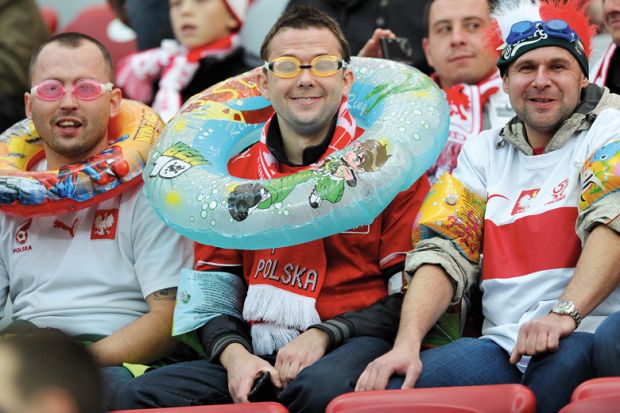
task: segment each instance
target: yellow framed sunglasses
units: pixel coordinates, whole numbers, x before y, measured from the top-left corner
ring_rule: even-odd
[[[291,56],[285,56],[277,58],[270,62],[266,61],[264,63],[263,68],[270,71],[280,78],[290,79],[299,75],[302,69],[309,69],[315,75],[319,77],[327,77],[335,75],[340,69],[349,67],[347,62],[337,56],[329,55],[320,55],[313,58],[309,65],[302,65],[300,61],[296,58]]]

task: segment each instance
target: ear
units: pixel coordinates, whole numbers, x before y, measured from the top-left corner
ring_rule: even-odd
[[[28,119],[32,119],[32,106],[31,108],[32,102],[32,98],[30,93],[29,92],[25,92],[24,94],[25,112],[27,116]]]
[[[352,70],[347,68],[344,72],[343,79],[343,95],[347,95],[350,93],[354,80],[354,74]]]
[[[257,85],[260,92],[263,97],[269,100],[270,100],[269,85],[268,74],[267,74],[265,69],[262,69],[257,75]]]
[[[122,100],[122,92],[119,88],[115,88],[111,91],[110,96],[110,116],[113,117],[117,115],[120,111],[121,104]]]
[[[502,87],[503,91],[507,94],[509,94],[509,78],[507,72],[506,73],[502,78]]]
[[[590,83],[589,79],[582,73],[581,88],[583,89],[587,87]]]
[[[429,66],[434,67],[430,51],[430,48],[429,39],[426,37],[422,39],[422,45],[426,60]]]

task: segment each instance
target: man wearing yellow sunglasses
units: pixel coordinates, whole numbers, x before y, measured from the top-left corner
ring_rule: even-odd
[[[197,245],[195,251],[195,271],[237,274],[229,277],[239,280],[234,289],[240,302],[238,317],[219,311],[196,332],[209,359],[177,364],[152,371],[122,389],[121,408],[163,407],[268,400],[279,400],[292,412],[323,412],[331,398],[353,390],[353,385],[368,363],[391,348],[391,336],[396,329],[402,296],[387,297],[386,280],[393,276],[400,279],[406,253],[410,248],[410,229],[428,188],[426,176],[398,195],[373,223],[322,239],[288,247],[254,251],[241,251]],[[346,185],[355,186],[355,172],[372,170],[385,161],[385,149],[373,140],[356,141],[362,131],[348,111],[347,96],[354,81],[348,45],[335,21],[319,10],[305,6],[290,9],[281,16],[264,40],[260,53],[265,62],[256,82],[263,96],[271,101],[275,114],[266,124],[260,141],[230,161],[229,170],[233,175],[250,179],[280,177],[299,180],[323,166],[331,173],[324,180],[314,177],[316,188],[308,201],[313,208],[319,208],[321,200],[332,202]],[[229,206],[234,219],[241,220],[262,202],[281,200],[287,189],[249,184],[243,202]],[[350,145],[356,148],[334,160],[326,157]],[[257,276],[267,271],[269,277]]]

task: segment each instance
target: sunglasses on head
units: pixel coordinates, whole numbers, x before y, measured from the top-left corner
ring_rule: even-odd
[[[299,75],[303,69],[309,69],[315,75],[321,77],[327,77],[335,75],[340,69],[348,67],[348,63],[336,56],[328,55],[315,56],[308,65],[302,65],[300,61],[296,58],[291,56],[285,56],[277,58],[270,62],[266,61],[264,63],[263,68],[270,71],[280,78],[293,78]]]
[[[93,80],[80,80],[71,86],[71,92],[77,99],[85,101],[96,99],[104,93],[112,90],[113,84],[109,82],[104,84]],[[57,80],[53,80],[45,80],[31,88],[30,93],[42,100],[47,101],[57,101],[64,97],[66,90],[64,84]]]

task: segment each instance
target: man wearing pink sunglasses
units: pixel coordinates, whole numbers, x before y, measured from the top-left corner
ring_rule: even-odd
[[[84,343],[92,343],[88,347],[101,367],[110,397],[117,389],[136,375],[144,365],[155,363],[170,355],[176,347],[170,333],[178,275],[182,267],[191,264],[191,245],[159,220],[143,197],[139,185],[133,185],[119,194],[78,210],[51,216],[18,217],[0,214],[0,308],[4,308],[9,292],[13,305],[13,324],[8,327],[9,333],[34,328],[50,328],[62,330]],[[112,84],[114,72],[109,54],[103,45],[90,37],[75,33],[65,33],[52,38],[34,54],[30,67],[31,90],[24,94],[26,112],[43,142],[45,159],[32,168],[39,171],[71,167],[87,159],[93,159],[103,152],[120,151],[118,147],[109,147],[108,126],[110,120],[121,113],[121,91]]]

